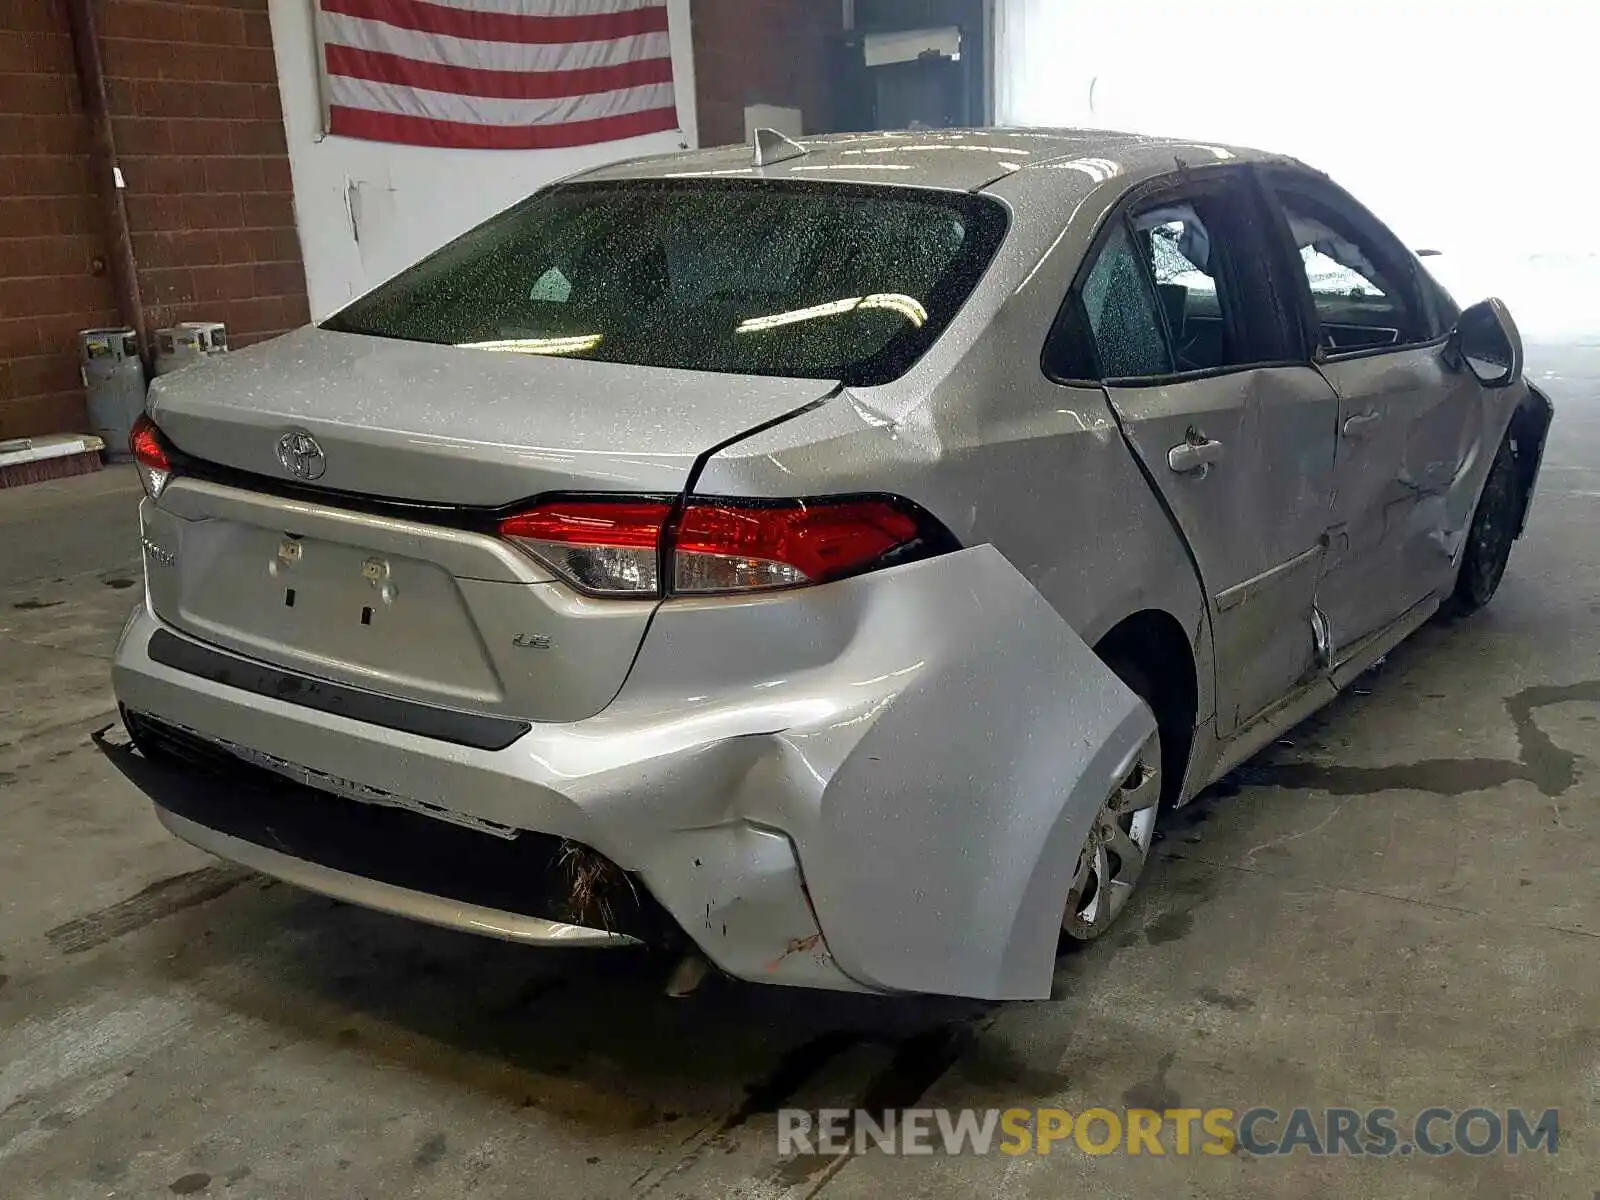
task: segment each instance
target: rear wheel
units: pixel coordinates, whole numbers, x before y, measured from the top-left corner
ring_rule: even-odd
[[[1485,606],[1496,592],[1503,577],[1517,532],[1517,523],[1521,509],[1522,489],[1511,440],[1508,436],[1500,445],[1484,485],[1468,535],[1456,584],[1449,607],[1456,615],[1464,615]]]
[[[1158,727],[1139,750],[1126,774],[1103,800],[1080,853],[1062,921],[1063,933],[1073,942],[1091,942],[1101,937],[1115,923],[1141,879],[1153,845],[1164,782],[1161,735]],[[1144,673],[1132,664],[1108,663],[1123,682],[1154,712],[1153,691]]]

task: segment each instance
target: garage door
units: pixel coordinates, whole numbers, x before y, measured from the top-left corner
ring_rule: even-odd
[[[996,0],[996,115],[1000,124],[1096,126],[1234,142],[1284,151],[1332,174],[1415,246],[1443,251],[1430,265],[1463,301],[1490,289],[1508,297],[1522,322],[1544,327],[1567,319],[1569,302],[1593,309],[1600,245],[1589,214],[1599,175],[1585,126],[1600,109],[1600,72],[1594,68],[1600,5],[1524,0],[1514,5],[1472,6],[1441,0],[1350,0],[1344,3],[1264,4],[1257,0],[1217,0],[1209,6],[1161,0],[1133,0],[1118,8],[1045,0]]]

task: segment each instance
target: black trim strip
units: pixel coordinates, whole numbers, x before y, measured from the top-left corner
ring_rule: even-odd
[[[457,506],[445,503],[413,501],[351,492],[267,476],[202,459],[185,452],[164,431],[160,434],[175,476],[327,508],[492,534],[502,517],[532,506],[533,500],[517,501],[495,508]]]
[[[182,639],[166,630],[159,630],[151,637],[147,652],[153,662],[220,684],[315,710],[419,736],[486,751],[501,751],[532,730],[531,722],[509,718],[466,713],[408,701],[273,668]]]
[[[220,833],[309,863],[389,885],[510,913],[604,929],[668,948],[682,943],[684,937],[644,884],[592,850],[547,834],[522,829],[510,840],[409,810],[359,802],[282,778],[153,717],[124,709],[122,715],[134,746],[117,745],[101,730],[91,737],[110,764],[161,809]],[[587,896],[574,894],[573,880],[579,876],[596,884]]]

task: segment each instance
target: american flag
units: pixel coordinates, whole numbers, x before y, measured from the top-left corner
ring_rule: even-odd
[[[317,0],[327,126],[330,134],[405,144],[480,149],[546,149],[586,145],[677,129],[666,0]]]

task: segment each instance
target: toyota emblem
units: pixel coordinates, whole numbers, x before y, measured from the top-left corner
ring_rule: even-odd
[[[277,456],[282,466],[290,475],[303,480],[317,480],[325,473],[326,459],[323,450],[312,435],[302,430],[295,430],[283,435],[277,442]]]

